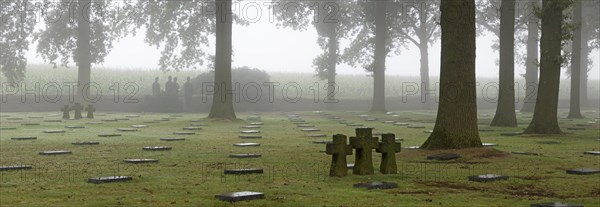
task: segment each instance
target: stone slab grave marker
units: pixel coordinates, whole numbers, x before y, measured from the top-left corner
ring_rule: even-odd
[[[72,154],[72,152],[71,151],[63,150],[58,150],[54,151],[44,151],[37,153],[40,155],[59,155],[68,154]]]
[[[580,168],[576,169],[572,169],[566,170],[567,175],[568,174],[581,175],[586,175],[600,173],[600,170],[587,168]]]
[[[356,150],[355,157],[355,166],[353,169],[353,174],[360,175],[369,175],[374,174],[374,171],[372,159],[372,150],[378,146],[378,139],[372,136],[372,128],[356,128],[356,137],[350,137],[350,145]]]
[[[347,176],[347,162],[346,155],[352,155],[352,147],[347,144],[347,137],[341,134],[333,135],[333,143],[326,143],[326,154],[332,156],[332,160],[331,162],[329,175],[333,177],[342,177]]]
[[[329,144],[334,142],[331,141],[323,140],[321,141],[314,141],[311,143],[316,144]]]
[[[149,126],[147,125],[131,125],[132,128],[146,128]]]
[[[115,137],[122,136],[121,134],[117,134],[111,133],[109,134],[99,134],[98,137]]]
[[[259,154],[230,154],[229,157],[232,158],[259,158],[262,156]]]
[[[245,125],[247,126],[243,126],[240,128],[250,129],[254,129],[261,128],[261,126],[259,125]]]
[[[553,202],[555,203],[547,203],[531,204],[530,207],[584,207],[583,205],[575,204],[570,204],[558,202]]]
[[[25,136],[23,137],[14,137],[10,139],[12,140],[35,140],[38,138],[34,136]]]
[[[427,133],[433,133],[433,130],[425,130],[422,132]]]
[[[407,128],[418,129],[425,128],[425,126],[418,126],[414,125],[411,125],[407,126]]]
[[[193,132],[174,132],[174,135],[194,135],[197,133]]]
[[[245,174],[263,174],[263,169],[261,168],[248,168],[244,169],[226,169],[224,170],[224,174],[232,174],[236,175]]]
[[[2,127],[1,126],[0,131],[9,130],[16,130],[16,128],[14,127]]]
[[[52,119],[48,119],[50,120],[43,120],[45,121],[43,122],[54,123],[62,122],[62,120]]]
[[[78,129],[85,128],[85,126],[71,125],[67,125],[69,126],[65,126],[65,128],[70,129]]]
[[[526,155],[539,156],[543,154],[539,153],[531,152],[526,152],[516,151],[514,152],[510,152],[513,154],[522,155]]]
[[[595,155],[600,155],[600,151],[588,151],[584,152],[584,154]]]
[[[70,119],[70,111],[72,110],[70,106],[69,108],[69,105],[64,105],[63,108],[59,109],[63,112],[63,114],[62,118],[64,119],[68,119],[66,120]]]
[[[191,126],[193,127],[183,127],[182,130],[187,130],[189,131],[194,130],[199,130],[203,129],[199,127],[195,127]]]
[[[144,150],[151,151],[162,151],[171,150],[172,148],[173,147],[165,146],[149,146],[141,148]]]
[[[241,131],[240,132],[240,133],[247,134],[251,134],[260,133],[260,130],[243,130]]]
[[[328,135],[322,134],[308,134],[305,136],[310,137],[316,138],[321,137],[325,137]]]
[[[187,139],[184,138],[160,138],[161,141],[183,141]]]
[[[87,113],[86,118],[91,119],[95,118],[94,117],[94,114],[92,114],[96,111],[96,107],[95,109],[94,106],[90,104],[91,105],[88,105],[85,109],[85,110]]]
[[[138,118],[141,116],[139,115],[126,115],[126,118]]]
[[[158,159],[124,159],[123,161],[126,163],[139,164],[154,163],[158,163]]]
[[[25,170],[32,169],[32,166],[28,165],[13,165],[11,166],[0,166],[0,171],[19,170]]]
[[[482,143],[482,146],[485,147],[490,147],[497,146],[497,144],[493,143]]]
[[[255,200],[260,199],[264,199],[265,197],[264,193],[260,192],[242,191],[240,192],[234,192],[217,195],[215,195],[215,198],[222,201],[233,202],[242,201]]]
[[[154,124],[159,123],[161,122],[155,121],[144,121],[141,123],[150,124]]]
[[[120,182],[124,182],[132,180],[132,177],[126,176],[108,176],[110,177],[105,177],[89,178],[87,182],[97,184],[105,183]]]
[[[397,122],[392,125],[401,126],[407,126],[410,124],[408,123]]]
[[[354,127],[361,126],[365,126],[363,124],[357,123],[349,123],[351,124],[346,124],[346,126]]]
[[[120,121],[127,121],[131,119],[127,118],[115,118],[115,120]]]
[[[370,182],[368,183],[358,183],[353,185],[353,187],[358,188],[366,188],[370,190],[373,189],[391,189],[396,188],[398,187],[397,183],[389,182]]]
[[[126,132],[135,132],[139,130],[136,128],[117,128],[117,131]]]
[[[263,122],[252,122],[250,123],[248,124],[250,125],[263,125]]]
[[[510,177],[501,175],[493,174],[486,174],[482,175],[470,176],[468,177],[469,181],[482,182],[491,182],[501,180],[508,180],[508,178]]]
[[[396,142],[395,135],[391,133],[381,134],[382,142],[378,143],[376,150],[377,152],[382,154],[382,158],[380,166],[380,172],[383,174],[397,174],[397,169],[396,158],[395,154],[401,151],[401,143]]]
[[[116,119],[105,119],[100,121],[107,122],[118,122],[118,120]]]
[[[430,160],[439,160],[444,161],[456,159],[462,157],[458,154],[452,153],[441,153],[439,154],[431,155],[427,156],[427,159]]]
[[[483,128],[485,129],[480,129],[477,131],[482,132],[493,132],[496,130],[492,129],[487,129]]]
[[[420,146],[406,146],[408,147],[403,147],[403,149],[420,149]]]
[[[395,122],[396,121],[391,121],[387,120],[389,121],[384,121],[381,123],[388,124],[394,124]]]
[[[61,133],[65,133],[65,130],[45,130],[42,132],[46,133],[51,134]]]
[[[241,135],[237,137],[240,137],[238,138],[247,139],[259,139],[263,137],[259,135]]]
[[[101,143],[97,141],[78,141],[76,142],[72,142],[72,145],[98,145]]]
[[[10,118],[6,118],[6,120],[17,121],[23,120],[23,118],[17,117],[12,117]]]
[[[23,123],[20,125],[25,126],[38,126],[41,124],[37,123]]]
[[[310,127],[316,127],[314,125],[310,124],[300,124],[295,127],[301,128]]]
[[[522,132],[504,132],[499,135],[503,136],[518,136],[522,135]]]
[[[236,143],[234,144],[233,145],[233,146],[242,147],[260,146],[262,145],[259,143]]]
[[[308,132],[315,132],[320,131],[320,129],[312,128],[303,128],[305,129],[301,129],[301,131]]]
[[[84,107],[80,104],[82,103],[75,103],[75,105],[70,109],[74,110],[74,118],[76,119],[80,119],[82,118],[81,111],[82,111]]]

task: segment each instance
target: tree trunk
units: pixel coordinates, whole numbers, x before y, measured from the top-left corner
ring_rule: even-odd
[[[373,72],[374,84],[373,101],[372,105],[371,112],[386,112],[385,101],[385,64],[387,52],[386,44],[387,36],[386,9],[387,1],[376,1],[375,38],[374,67]]]
[[[574,24],[580,26],[573,33],[572,53],[571,64],[571,74],[570,103],[570,108],[568,118],[584,118],[581,114],[580,103],[580,95],[581,75],[582,71],[581,64],[582,57],[581,53],[582,37],[582,32],[581,28],[582,22],[582,2],[578,1],[574,10],[573,16]]]
[[[516,127],[517,123],[515,109],[515,99],[514,76],[514,40],[515,12],[515,0],[502,0],[501,5],[500,43],[500,59],[499,82],[499,96],[495,115],[490,126],[509,127]]]
[[[428,94],[428,91],[430,87],[429,74],[429,65],[428,60],[429,62],[428,53],[428,42],[425,37],[425,39],[424,39],[419,40],[421,41],[419,46],[420,54],[420,68],[421,90],[420,89],[421,96],[421,101],[422,101],[421,105],[423,109],[429,109],[431,108],[430,101],[433,101]]]
[[[328,23],[331,27],[329,33],[328,58],[327,78],[328,82],[327,84],[326,107],[329,110],[333,110],[336,103],[335,96],[336,90],[335,92],[336,86],[336,68],[338,57],[338,53],[337,51],[338,47],[337,32],[337,23]]]
[[[558,124],[557,115],[557,111],[561,66],[561,49],[562,39],[561,41],[563,18],[562,13],[565,7],[563,0],[544,0],[542,7],[542,35],[540,43],[541,55],[540,69],[539,88],[537,99],[540,104],[536,104],[532,120],[529,126],[524,132],[526,134],[561,134],[562,132]]]
[[[538,22],[532,21],[528,23],[528,31],[527,48],[526,71],[525,77],[526,81],[526,91],[525,98],[523,102],[523,106],[520,112],[533,112],[535,107],[538,88],[538,50],[539,45],[538,44]]]
[[[587,106],[588,102],[588,87],[587,89],[588,81],[588,71],[589,61],[588,63],[589,49],[590,49],[588,44],[589,38],[587,34],[591,33],[587,31],[591,28],[587,28],[583,26],[582,26],[581,30],[582,34],[581,45],[581,54],[582,58],[581,58],[580,87],[580,104],[584,106]]]
[[[475,61],[476,37],[475,28],[475,0],[442,0],[441,5],[441,28],[442,32],[441,43],[440,97],[437,117],[433,132],[421,147],[424,149],[453,149],[473,147],[481,147],[481,141],[478,133],[477,116]]]
[[[216,31],[216,42],[215,65],[215,90],[209,118],[233,120],[237,118],[236,117],[233,106],[233,99],[234,93],[238,93],[240,89],[236,89],[232,88],[231,66],[232,54],[232,26],[233,22],[232,11],[232,0],[217,0]]]
[[[91,0],[79,0],[78,2],[77,29],[78,33],[77,40],[77,54],[78,78],[78,89],[77,94],[80,94],[77,97],[77,102],[81,102],[84,100],[83,97],[89,97],[89,91],[87,85],[89,85],[91,78],[91,53],[90,38],[91,34],[90,19],[90,14],[91,10],[90,8]]]

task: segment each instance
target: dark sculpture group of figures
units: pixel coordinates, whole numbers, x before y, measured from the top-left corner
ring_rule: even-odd
[[[340,134],[333,135],[333,142],[326,145],[326,153],[333,156],[330,171],[330,176],[340,177],[347,176],[348,173],[346,157],[348,155],[352,155],[354,148],[355,152],[355,164],[353,168],[353,174],[360,175],[370,175],[374,174],[374,169],[372,159],[372,150],[376,149],[377,152],[382,154],[382,160],[380,166],[380,172],[383,174],[397,174],[397,168],[395,154],[401,150],[401,144],[396,142],[394,134],[381,134],[382,139],[380,143],[378,138],[372,136],[372,128],[356,128],[356,137],[350,137],[350,144],[347,143],[347,136]]]
[[[74,111],[74,119],[81,119],[82,117],[81,113],[84,108],[80,103],[75,103],[75,105],[74,106],[64,105],[62,109],[61,110],[63,113],[63,119],[70,119],[70,111]],[[87,114],[86,118],[93,119],[94,117],[93,113],[97,110],[96,109],[93,105],[89,104],[84,110],[88,113]]]
[[[180,91],[180,85],[178,82],[177,77],[174,78],[169,75],[168,80],[165,84],[165,90],[163,91],[159,82],[159,78],[156,76],[155,81],[152,85],[152,96],[150,99],[152,103],[153,108],[158,109],[157,111],[162,112],[180,112],[182,107],[180,106],[182,105],[179,99]],[[193,93],[193,88],[190,77],[187,77],[187,80],[183,87],[183,92],[185,105],[188,110],[191,106],[191,102]]]

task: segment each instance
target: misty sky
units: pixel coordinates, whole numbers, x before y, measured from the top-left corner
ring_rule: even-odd
[[[315,73],[312,65],[313,59],[322,52],[317,43],[317,31],[312,27],[305,31],[295,31],[286,28],[278,29],[274,23],[269,22],[269,18],[262,18],[257,22],[246,26],[234,25],[233,32],[234,58],[233,67],[248,66],[271,72],[292,72]],[[136,37],[128,37],[115,44],[110,54],[105,58],[105,62],[99,66],[122,69],[137,69],[158,70],[158,63],[160,55],[160,51],[146,44],[143,39],[144,33],[142,30]],[[394,54],[386,59],[387,75],[419,76],[419,50],[411,45],[410,49],[404,49],[402,53],[398,56]],[[477,46],[477,77],[498,77],[498,67],[495,65],[498,55],[490,46],[494,37],[489,35],[478,37]],[[435,76],[439,75],[440,41],[430,47],[430,75]],[[339,65],[337,74],[367,74],[362,68],[353,68],[347,65]],[[595,62],[589,77],[594,80],[600,78],[598,51],[592,52]],[[35,52],[36,45],[32,45],[27,55],[30,64],[45,63]],[[517,64],[515,73],[517,77],[524,72],[524,67]],[[210,53],[214,55],[214,48],[210,48]],[[209,68],[206,64],[203,68]]]

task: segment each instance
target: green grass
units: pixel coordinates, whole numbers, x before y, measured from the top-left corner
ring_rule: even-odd
[[[98,125],[86,124],[90,120],[66,121],[59,123],[49,123],[29,116],[47,116],[47,113],[2,113],[2,127],[14,127],[18,129],[0,131],[0,166],[19,163],[33,165],[33,170],[0,172],[0,205],[5,206],[310,206],[527,206],[532,203],[555,201],[583,204],[587,206],[600,206],[600,175],[570,175],[565,173],[566,169],[583,167],[600,168],[600,156],[584,155],[583,151],[600,150],[600,129],[598,124],[588,126],[586,131],[566,131],[566,135],[546,137],[505,137],[498,134],[507,131],[519,131],[527,125],[522,124],[517,128],[494,128],[495,132],[481,132],[482,141],[500,144],[493,148],[457,150],[463,157],[455,161],[439,162],[426,160],[425,156],[440,151],[404,150],[397,155],[400,174],[384,175],[377,172],[370,176],[349,175],[343,178],[328,178],[330,157],[321,152],[326,145],[310,143],[314,140],[328,140],[332,138],[309,138],[279,113],[262,113],[262,139],[244,140],[238,138],[240,127],[247,121],[224,122],[202,121],[208,125],[194,136],[177,136],[189,139],[182,142],[162,142],[158,138],[173,137],[172,133],[192,124],[191,120],[203,119],[207,114],[186,114],[171,121],[152,124],[138,132],[117,132],[116,128],[124,127],[170,116],[170,114],[145,114],[127,121],[107,122]],[[328,112],[346,119],[375,127],[374,131],[395,133],[397,137],[405,139],[402,146],[421,145],[428,136],[423,130],[432,129],[436,114],[431,111],[405,111],[394,117],[382,114],[371,114],[381,121],[369,122],[360,120],[358,115],[364,113]],[[324,118],[313,112],[297,112],[306,120],[330,136],[335,133],[354,135],[354,129]],[[243,190],[258,191],[266,193],[266,199],[232,204],[213,199],[216,194]],[[387,190],[369,190],[353,188],[354,182],[379,181],[397,182],[400,188]],[[135,177],[133,181],[125,183],[91,184],[84,182],[87,178],[111,175],[127,175]],[[511,176],[509,180],[490,183],[467,182],[467,176],[483,173],[497,173]],[[265,175],[223,175],[223,168],[264,167]],[[580,123],[586,123],[599,116],[597,112],[586,112],[587,119],[569,121],[561,119],[561,127],[565,128]],[[424,125],[427,129],[413,129],[381,123],[385,119]],[[153,158],[161,160],[156,164],[126,164],[121,161],[128,158]],[[64,129],[64,125],[86,125],[85,129],[66,129],[66,134],[43,134],[43,129]],[[260,153],[264,157],[256,159],[228,159],[229,153]],[[45,150],[73,150],[73,155],[41,156],[36,153]],[[142,151],[142,146],[167,145],[174,147],[171,151],[161,152]],[[74,146],[69,143],[78,140],[96,140],[102,143],[97,146]],[[110,113],[96,117],[95,121],[113,118],[123,118],[128,114]],[[259,142],[263,146],[244,148],[231,146],[238,142]],[[540,156],[511,155],[510,151],[530,151],[544,154]],[[9,138],[18,136],[38,136],[36,141],[14,141]],[[483,125],[493,117],[483,115],[491,111],[480,112],[481,129],[490,127]],[[96,134],[109,132],[122,133],[122,137],[100,138]],[[381,155],[374,153],[374,167],[378,170]],[[520,122],[527,122],[531,114],[518,114]],[[543,140],[558,140],[562,144],[538,144]],[[21,126],[28,122],[40,122],[41,126]],[[22,121],[6,120],[12,117],[23,117]],[[239,118],[246,119],[250,114],[238,114]],[[354,162],[353,156],[348,156],[349,162]]]

